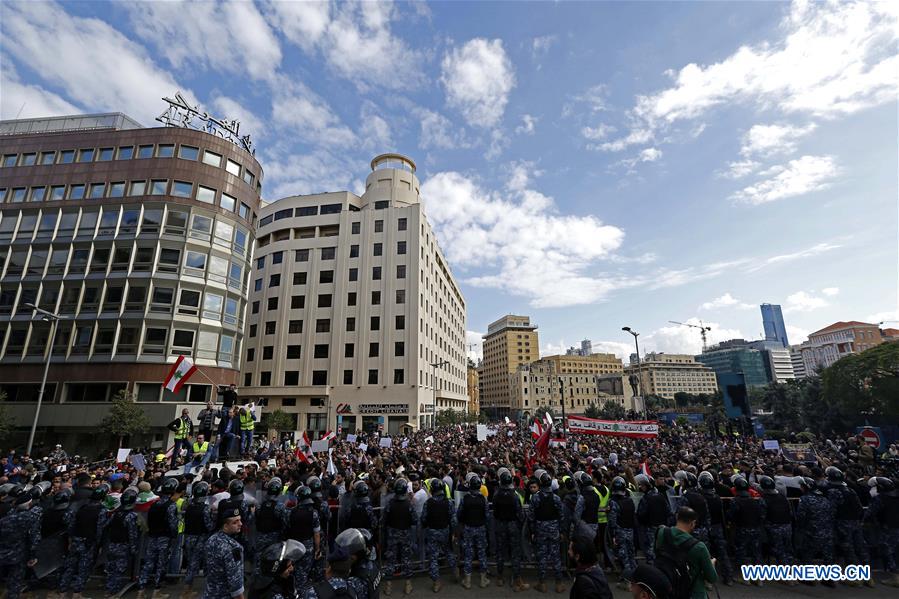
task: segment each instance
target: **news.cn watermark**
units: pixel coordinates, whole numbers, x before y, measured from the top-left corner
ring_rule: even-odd
[[[827,565],[809,564],[801,564],[799,565],[741,565],[741,572],[744,580],[751,582],[823,582],[827,581],[838,582],[861,582],[871,580],[871,569],[869,565],[848,565],[844,567],[834,564]]]

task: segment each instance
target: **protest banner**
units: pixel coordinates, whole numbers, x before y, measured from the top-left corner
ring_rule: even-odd
[[[488,435],[487,426],[479,424],[477,426],[477,441],[485,441]]]
[[[364,452],[367,451],[368,447],[369,446],[365,443],[360,443],[358,447],[359,447],[360,450]]]
[[[763,450],[769,450],[778,451],[780,448],[778,440],[763,440]]]
[[[354,434],[348,434],[346,438],[347,442],[354,443],[356,442],[357,438],[358,437]]]
[[[782,454],[787,461],[795,463],[805,463],[816,464],[818,460],[816,452],[810,443],[798,444],[785,444],[780,446]]]
[[[329,444],[328,440],[315,440],[317,441],[312,441],[311,445],[311,449],[313,453],[323,453],[328,451]]]
[[[592,419],[580,416],[568,416],[568,430],[575,434],[593,434],[619,436],[634,438],[652,438],[658,436],[659,426],[656,421],[619,421]]]
[[[384,437],[380,439],[379,446],[385,448],[391,448],[392,446],[392,438],[388,437]]]
[[[131,452],[131,449],[123,449],[121,448],[117,450],[116,463],[124,463],[127,459]]]

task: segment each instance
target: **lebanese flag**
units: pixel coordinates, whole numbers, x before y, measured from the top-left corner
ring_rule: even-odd
[[[328,431],[322,436],[321,440],[324,440],[329,441],[332,439],[336,438],[336,433],[332,431]]]
[[[644,460],[641,464],[640,469],[641,469],[641,473],[648,477],[652,477],[647,461]]]
[[[543,432],[543,428],[539,419],[535,419],[533,424],[531,425],[530,430],[532,434],[532,438],[537,439],[541,436]]]
[[[535,447],[538,456],[541,460],[545,460],[547,456],[550,442],[550,437],[551,429],[547,428],[540,436],[535,445]]]
[[[189,357],[181,355],[173,365],[163,385],[167,389],[174,393],[178,393],[181,388],[187,380],[191,376],[196,372],[197,368]]]

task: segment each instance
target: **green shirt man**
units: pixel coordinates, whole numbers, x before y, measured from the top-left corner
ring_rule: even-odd
[[[703,542],[697,542],[689,551],[687,555],[687,564],[693,579],[691,599],[703,599],[707,598],[706,582],[713,583],[717,581],[717,573],[715,567],[715,560],[711,558],[709,551]],[[676,547],[694,538],[691,534],[696,525],[698,514],[691,508],[684,506],[677,511],[677,522],[675,527],[659,527],[656,538],[656,550],[657,556],[665,541],[666,531],[670,530],[673,542]]]

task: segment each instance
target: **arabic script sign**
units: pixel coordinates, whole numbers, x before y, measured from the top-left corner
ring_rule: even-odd
[[[236,120],[221,120],[211,116],[205,112],[201,111],[199,107],[189,105],[180,92],[176,92],[174,100],[166,97],[161,98],[170,105],[167,110],[155,119],[167,126],[188,128],[204,132],[221,137],[242,148],[254,156],[255,152],[249,135],[240,136],[240,122]]]

